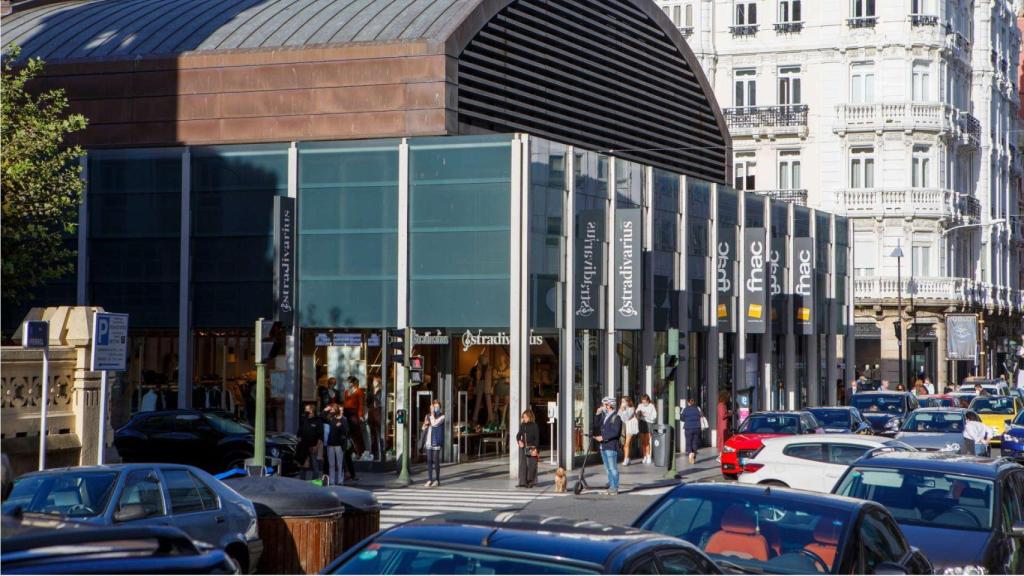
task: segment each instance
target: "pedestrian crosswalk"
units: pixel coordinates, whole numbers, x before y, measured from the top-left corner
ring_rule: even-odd
[[[495,490],[476,490],[457,488],[425,488],[412,487],[408,488],[375,491],[374,494],[382,507],[379,529],[383,530],[400,523],[419,518],[441,514],[447,512],[482,512],[512,508],[521,508],[531,502],[568,496],[564,493],[529,491]]]

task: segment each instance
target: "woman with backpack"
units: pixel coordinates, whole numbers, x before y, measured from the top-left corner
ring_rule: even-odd
[[[444,425],[445,417],[442,411],[440,401],[435,399],[432,404],[431,411],[424,420],[422,431],[425,436],[424,449],[426,453],[428,477],[425,487],[440,487],[440,472],[441,450],[444,440]]]

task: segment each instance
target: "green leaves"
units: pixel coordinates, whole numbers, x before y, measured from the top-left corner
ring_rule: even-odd
[[[83,130],[88,123],[84,115],[67,113],[69,103],[63,90],[32,91],[33,82],[43,71],[43,62],[36,57],[15,65],[21,50],[13,44],[6,48],[0,83],[0,195],[2,201],[0,220],[0,272],[0,297],[9,302],[19,303],[33,298],[35,288],[74,272],[75,250],[68,247],[77,229],[79,207],[84,186],[80,176],[79,160],[84,154],[82,147],[66,145],[65,139],[69,134]]]

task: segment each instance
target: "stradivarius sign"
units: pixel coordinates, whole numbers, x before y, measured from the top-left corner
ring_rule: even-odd
[[[579,215],[576,223],[575,262],[575,327],[579,329],[597,329],[602,327],[601,314],[605,308],[602,304],[602,287],[604,280],[604,253],[603,246],[605,213],[601,210],[584,210]]]
[[[639,208],[617,209],[615,213],[615,264],[614,309],[616,329],[638,330],[642,328],[642,289],[642,270],[641,265],[642,235],[641,230],[642,214]]]
[[[767,294],[768,288],[766,274],[767,250],[766,230],[762,228],[747,228],[744,233],[744,244],[746,248],[744,259],[744,280],[743,284],[745,300],[745,307],[744,320],[747,334],[762,334],[766,332]]]

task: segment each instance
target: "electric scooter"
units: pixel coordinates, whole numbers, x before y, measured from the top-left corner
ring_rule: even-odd
[[[584,436],[587,440],[587,448],[582,466],[580,468],[577,481],[573,488],[574,495],[581,495],[586,490],[590,489],[585,477],[587,463],[591,452],[591,448],[594,442],[590,435],[584,433]]]

